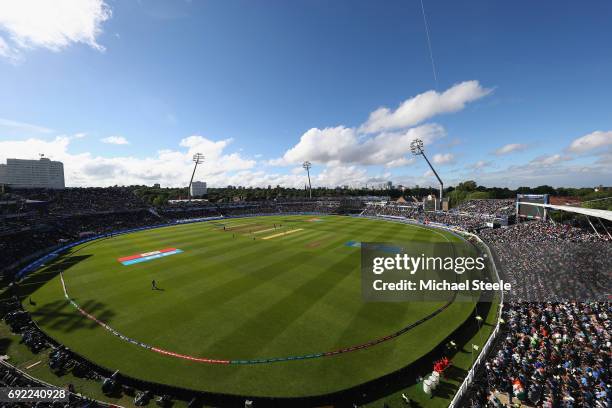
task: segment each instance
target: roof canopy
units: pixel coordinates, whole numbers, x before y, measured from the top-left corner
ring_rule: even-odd
[[[612,221],[612,211],[605,210],[571,206],[565,205],[559,205],[545,204],[524,202],[520,202],[520,205],[531,205],[545,208],[550,209],[563,211],[581,214],[588,216],[605,219],[605,220]]]

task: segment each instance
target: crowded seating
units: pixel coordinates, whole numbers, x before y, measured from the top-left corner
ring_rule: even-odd
[[[610,376],[612,328],[612,306],[609,302],[612,265],[612,246],[606,238],[575,227],[541,221],[519,223],[507,228],[484,230],[480,233],[498,259],[502,279],[512,283],[513,291],[507,294],[502,316],[501,333],[489,354],[485,366],[477,373],[477,377],[463,405],[470,408],[511,406],[511,404],[544,408],[612,407],[612,380]]]
[[[557,407],[567,408],[574,407],[611,407],[612,401],[610,366],[612,362],[610,352],[612,325],[611,321],[612,307],[609,302],[601,303],[593,302],[567,303],[515,303],[506,308],[503,314],[504,323],[499,342],[491,353],[464,405],[468,407],[502,407],[502,401],[530,406],[550,408]]]
[[[34,189],[14,190],[13,194],[24,199],[42,201],[48,203],[48,211],[52,214],[65,214],[72,215],[78,213],[114,211],[120,211],[145,208],[148,206],[134,193],[133,189],[126,187],[119,187],[93,188],[68,188],[60,190],[40,189]]]
[[[483,215],[499,217],[502,216],[510,216],[514,214],[516,210],[515,207],[515,199],[475,199],[465,201],[456,206],[452,211],[459,212],[463,212],[478,215]]]
[[[287,200],[214,204],[206,202],[181,202],[167,205],[157,210],[147,207],[128,188],[112,187],[108,188],[67,189],[62,191],[36,190],[26,190],[28,199],[46,200],[46,210],[33,213],[19,213],[16,206],[13,213],[0,216],[0,271],[8,280],[19,266],[60,246],[85,237],[99,235],[116,231],[201,218],[272,214],[335,213],[340,203],[336,200]],[[16,193],[6,198],[15,198]],[[19,194],[26,194],[20,190]]]
[[[533,407],[612,407],[612,387],[610,378],[612,329],[612,307],[607,296],[611,293],[612,245],[607,236],[597,235],[578,227],[546,221],[529,221],[502,228],[485,228],[486,224],[497,217],[509,216],[514,211],[513,200],[471,200],[448,212],[425,212],[419,203],[372,203],[366,206],[362,216],[407,218],[423,223],[438,223],[477,233],[488,245],[495,257],[502,279],[511,283],[513,290],[507,294],[502,317],[502,331],[488,353],[485,365],[477,373],[476,379],[463,403],[467,407],[500,407],[514,402]],[[35,191],[13,193],[5,198],[15,201],[30,199],[48,202],[44,213],[14,212],[24,206],[5,207],[0,226],[0,269],[16,265],[55,247],[90,235],[206,217],[227,217],[270,214],[336,213],[340,205],[339,200],[288,200],[215,204],[204,202],[170,204],[156,210],[149,208],[128,189],[67,189],[63,192]],[[27,385],[30,380],[0,365],[0,385]],[[30,347],[39,347],[41,340],[34,331],[27,331]],[[442,371],[449,365],[439,363],[436,367]],[[139,401],[148,396],[143,393],[138,395]],[[21,324],[17,314],[15,324]]]

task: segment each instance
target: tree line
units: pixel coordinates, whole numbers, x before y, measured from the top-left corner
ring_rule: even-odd
[[[515,198],[517,194],[547,194],[560,197],[574,197],[584,201],[594,200],[609,197],[612,193],[612,187],[600,188],[598,192],[591,188],[569,188],[561,187],[557,188],[546,185],[534,187],[520,187],[516,189],[479,186],[474,180],[467,180],[453,187],[447,187],[444,191],[444,195],[449,198],[452,207],[466,200],[477,199],[494,199]],[[226,187],[214,187],[208,188],[208,194],[204,198],[214,203],[222,203],[242,201],[262,201],[280,199],[307,199],[309,195],[307,189],[290,188],[279,186],[258,187],[228,186]],[[375,189],[341,187],[333,188],[318,187],[311,190],[313,199],[324,197],[344,197],[369,196],[388,197],[392,199],[415,197],[419,199],[430,194],[438,195],[440,190],[430,187],[392,187]],[[171,200],[188,198],[187,188],[166,188],[143,186],[134,186],[135,193],[147,203],[159,207],[166,205]],[[590,207],[612,210],[612,200],[600,200],[584,204]]]

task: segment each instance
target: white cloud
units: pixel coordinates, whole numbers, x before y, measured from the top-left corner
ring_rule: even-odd
[[[4,38],[0,36],[0,57],[6,58],[8,60],[13,63],[15,63],[19,62],[20,58],[19,54],[12,49],[9,45],[4,39]]]
[[[612,167],[612,149],[609,150],[598,155],[598,158],[595,163],[599,165],[607,165],[608,167]]]
[[[494,153],[499,156],[500,155],[504,155],[524,150],[528,147],[524,144],[515,143],[511,143],[513,144],[507,144],[497,149]]]
[[[401,167],[411,165],[414,163],[415,159],[413,158],[401,157],[403,158],[396,159],[389,162],[384,165],[388,168],[390,168]]]
[[[34,138],[16,141],[0,141],[0,163],[2,163],[8,158],[37,159],[39,153],[48,157],[65,158],[67,150],[70,143],[70,138],[66,136],[59,136],[50,141]]]
[[[530,163],[512,166],[492,172],[486,172],[468,175],[464,175],[464,179],[474,179],[480,185],[516,188],[520,186],[537,186],[546,184],[556,187],[580,187],[593,186],[601,184],[609,184],[610,176],[612,169],[612,164],[608,163],[601,163],[593,165],[569,165],[563,162],[559,162],[549,165]]]
[[[247,159],[243,158],[239,153],[224,154],[225,149],[232,143],[232,139],[227,139],[214,141],[198,135],[193,135],[181,140],[180,146],[188,148],[186,155],[190,161],[195,153],[202,153],[204,156],[204,162],[199,166],[205,174],[214,175],[220,175],[228,171],[244,170],[253,168],[256,164],[256,160]]]
[[[445,135],[445,131],[441,126],[434,124],[427,124],[399,132],[381,133],[372,137],[358,137],[355,129],[342,126],[321,129],[313,128],[304,133],[297,144],[286,152],[281,159],[272,160],[270,164],[279,165],[295,164],[308,160],[314,163],[325,164],[338,164],[349,165],[353,164],[370,165],[384,165],[391,167],[409,164],[413,162],[405,156],[410,153],[410,144],[415,138],[419,138],[428,144]]]
[[[432,159],[435,164],[448,164],[453,163],[455,159],[454,155],[450,153],[445,153],[447,154],[435,154]]]
[[[329,165],[319,175],[315,177],[313,184],[320,186],[330,186],[353,185],[362,185],[366,183],[368,179],[367,172],[363,167],[357,166]]]
[[[228,180],[233,180],[237,184],[248,185],[235,178],[236,172],[252,169],[257,162],[245,158],[237,153],[226,153],[225,149],[232,140],[213,141],[201,136],[191,136],[180,141],[181,150],[162,150],[150,157],[142,158],[129,156],[111,157],[96,156],[91,153],[74,154],[70,152],[70,144],[74,138],[66,136],[59,136],[51,140],[33,138],[17,141],[0,141],[0,162],[4,162],[6,158],[25,158],[36,159],[38,153],[44,153],[46,157],[64,162],[66,182],[70,186],[100,186],[161,183],[167,186],[179,186],[187,184],[191,175],[192,157],[195,152],[202,152],[206,157],[204,163],[199,167],[195,178],[207,181],[212,185],[225,185]],[[264,180],[260,177],[252,180]]]
[[[111,10],[104,0],[2,0],[0,4],[0,31],[7,33],[10,40],[10,45],[4,40],[0,41],[0,55],[7,57],[18,55],[21,51],[33,48],[45,48],[54,51],[59,51],[74,43],[82,43],[102,52],[105,48],[99,44],[96,39],[102,31],[102,24],[111,17]]]
[[[342,161],[342,157],[347,157],[352,155],[355,148],[359,143],[356,135],[354,129],[342,126],[320,129],[316,128],[312,128],[302,135],[297,145],[287,151],[282,158],[277,164],[298,163],[307,160],[320,163],[326,163],[336,161]]]
[[[23,158],[38,159],[38,153],[44,153],[47,157],[64,162],[67,186],[99,186],[161,183],[165,186],[187,186],[193,168],[192,155],[200,151],[206,156],[203,164],[197,169],[196,180],[206,181],[212,186],[240,185],[245,186],[282,186],[302,188],[306,182],[306,173],[298,165],[286,173],[272,173],[255,167],[257,162],[234,152],[227,152],[231,145],[231,139],[213,140],[197,135],[183,139],[177,148],[162,150],[146,158],[129,156],[113,157],[103,157],[88,153],[71,153],[71,143],[75,140],[74,136],[59,136],[49,140],[34,138],[16,141],[0,141],[0,164],[7,158]],[[448,185],[467,179],[475,179],[480,185],[517,187],[523,185],[585,186],[609,183],[609,176],[612,171],[612,162],[610,154],[603,154],[599,160],[590,165],[567,165],[567,157],[560,155],[545,156],[525,164],[512,166],[492,172],[477,171],[471,174],[440,174]],[[315,167],[311,173],[313,185],[331,187],[348,184],[354,186],[384,182],[389,180],[406,185],[433,185],[435,178],[430,170],[420,177],[409,174],[393,176],[389,173],[374,175],[368,173],[367,167],[357,164],[330,163],[323,167]],[[477,162],[473,167],[485,167],[486,163]]]
[[[130,143],[129,142],[125,137],[121,136],[111,136],[101,139],[101,142],[108,144],[121,145],[127,145]]]
[[[41,126],[12,120],[3,118],[0,118],[0,127],[7,129],[12,130],[29,133],[44,133],[46,134],[55,132],[54,130]]]
[[[583,153],[608,145],[612,145],[612,131],[595,131],[591,133],[578,138],[573,141],[568,149],[570,152],[577,153]]]
[[[571,160],[571,157],[567,156],[563,156],[559,154],[553,154],[555,155],[541,156],[537,157],[530,162],[530,164],[538,166],[548,166]]]
[[[381,107],[371,113],[366,123],[361,126],[359,130],[366,133],[373,133],[387,130],[404,128],[416,125],[436,115],[441,114],[455,112],[463,109],[467,103],[477,100],[491,93],[492,89],[482,88],[478,81],[473,80],[463,82],[455,85],[442,93],[431,90],[406,100],[394,111],[386,107]]]
[[[490,161],[480,160],[466,167],[468,168],[478,170],[485,168],[491,165],[493,163]]]

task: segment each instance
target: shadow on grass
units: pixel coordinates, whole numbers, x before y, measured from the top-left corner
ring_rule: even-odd
[[[452,358],[455,353],[465,353],[464,349],[471,347],[471,339],[479,332],[479,325],[473,316],[477,314],[487,316],[492,305],[488,302],[480,302],[474,311],[459,328],[452,333],[437,346],[414,362],[402,369],[364,385],[336,394],[340,400],[349,400],[361,403],[370,403],[400,391],[415,384],[417,375],[425,375],[431,372],[434,361],[444,356]],[[442,380],[435,392],[435,396],[450,399],[456,391],[458,385]],[[458,367],[450,366],[447,372],[447,379],[458,382],[462,381],[468,371]],[[456,352],[449,352],[444,345],[452,339],[458,346]],[[412,406],[417,406],[416,401],[412,401]]]
[[[450,366],[446,371],[444,375],[434,393],[436,397],[447,399],[451,399],[455,395],[457,388],[457,384],[455,383],[461,382],[468,372],[467,370],[454,366]],[[456,382],[454,383],[448,382],[448,380]]]
[[[65,255],[57,258],[46,264],[46,268],[35,272],[26,277],[23,281],[18,284],[15,290],[17,295],[21,301],[27,300],[28,304],[31,301],[35,303],[35,300],[27,299],[42,286],[49,281],[58,276],[60,272],[64,272],[81,262],[89,258],[92,255],[85,255],[73,256]]]
[[[36,297],[36,291],[45,284],[58,276],[61,272],[65,272],[81,262],[88,259],[92,255],[73,255],[65,254],[51,261],[27,277],[13,288],[12,293],[3,293],[3,297],[7,300],[16,295],[31,315],[34,321],[43,329],[49,329],[66,333],[84,329],[94,329],[98,324],[82,315],[63,297],[51,302],[43,303]],[[104,303],[94,300],[88,300],[83,302],[77,301],[82,308],[90,314],[102,321],[107,322],[115,315]]]
[[[447,379],[450,380],[460,382],[458,381],[463,381],[468,372],[468,371],[462,368],[455,366],[451,366],[445,371],[443,380]]]
[[[31,310],[31,314],[33,318],[42,329],[48,328],[54,331],[59,331],[68,333],[84,329],[95,329],[98,325],[96,322],[79,313],[71,304],[63,299],[44,304]],[[81,308],[101,321],[108,323],[116,315],[104,303],[94,300],[88,300],[80,304]]]

